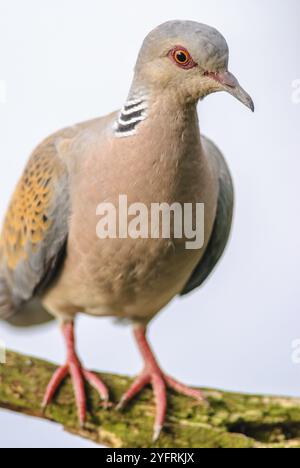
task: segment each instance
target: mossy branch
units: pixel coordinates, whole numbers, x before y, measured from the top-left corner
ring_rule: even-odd
[[[187,398],[170,393],[168,417],[165,429],[156,446],[164,448],[256,448],[267,447],[300,448],[300,400],[287,398],[255,396],[229,393],[213,390],[204,390],[209,404],[204,407]],[[55,368],[53,364],[8,351],[6,365],[0,365],[0,407],[55,422],[63,426],[65,430],[103,445],[116,448],[141,448],[154,447],[151,441],[154,412],[153,394],[150,389],[142,393],[140,397],[123,412],[118,412],[114,409],[102,409],[96,391],[90,388],[87,389],[89,401],[89,415],[85,430],[79,428],[71,383],[69,378],[62,386],[55,401],[43,415],[40,405],[45,388]],[[100,374],[111,390],[112,401],[117,402],[124,391],[132,381],[128,378],[114,375]]]

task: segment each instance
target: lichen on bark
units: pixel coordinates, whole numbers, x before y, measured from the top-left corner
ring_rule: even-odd
[[[159,441],[154,447],[171,448],[300,448],[300,400],[289,398],[246,395],[206,389],[204,392],[207,398],[207,405],[201,405],[187,398],[170,392],[168,414],[166,425]],[[124,412],[118,412],[114,408],[104,409],[96,392],[87,386],[88,404],[89,409],[86,427],[82,430],[78,424],[73,392],[70,378],[62,385],[53,403],[44,414],[40,406],[45,388],[55,369],[54,364],[8,351],[6,365],[0,365],[0,407],[24,414],[46,419],[63,426],[65,430],[103,445],[116,448],[153,448],[152,433],[154,413],[154,403],[152,391],[148,388]],[[112,403],[117,402],[132,380],[127,377],[107,374],[100,374],[111,390]]]

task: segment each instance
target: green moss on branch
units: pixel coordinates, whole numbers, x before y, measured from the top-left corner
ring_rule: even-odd
[[[208,402],[207,406],[200,405],[187,398],[170,393],[167,425],[156,447],[173,448],[194,448],[198,447],[213,448],[221,448],[300,447],[300,400],[277,397],[254,396],[229,393],[213,390],[205,390]],[[140,397],[121,414],[113,409],[102,409],[97,393],[92,389],[87,387],[89,402],[89,415],[85,430],[79,428],[71,383],[69,378],[62,386],[55,401],[43,415],[40,405],[45,388],[55,369],[54,365],[37,359],[20,355],[12,352],[8,352],[6,365],[0,365],[0,407],[21,413],[49,420],[61,425],[69,432],[91,440],[97,443],[116,448],[125,448],[154,447],[151,441],[154,413],[154,403],[152,393],[150,389],[142,393]],[[111,390],[112,401],[117,402],[124,391],[132,381],[128,378],[114,375],[100,374]]]

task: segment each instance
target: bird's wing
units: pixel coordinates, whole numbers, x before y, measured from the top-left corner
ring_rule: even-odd
[[[214,161],[215,166],[217,170],[219,183],[219,191],[217,211],[213,231],[209,242],[203,257],[193,273],[187,284],[181,294],[182,296],[187,294],[201,286],[210,275],[219,261],[224,251],[229,239],[232,224],[234,200],[234,192],[232,179],[227,165],[221,153],[210,140],[204,138],[203,142],[205,150]]]
[[[76,130],[68,129],[54,135],[46,140],[35,150],[30,159],[23,175],[17,186],[6,215],[0,240],[0,253],[1,257],[0,276],[0,318],[6,318],[15,311],[18,305],[31,299],[39,290],[40,286],[45,285],[50,280],[64,256],[65,247],[68,234],[68,224],[70,212],[69,191],[69,176],[66,164],[60,154],[58,142],[63,138],[72,138],[72,134]]]

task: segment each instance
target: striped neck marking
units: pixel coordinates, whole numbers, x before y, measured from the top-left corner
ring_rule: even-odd
[[[141,97],[142,98],[127,101],[120,113],[117,121],[115,124],[115,135],[119,138],[131,136],[136,134],[138,125],[147,118],[147,111],[148,107],[147,102],[145,98]]]

